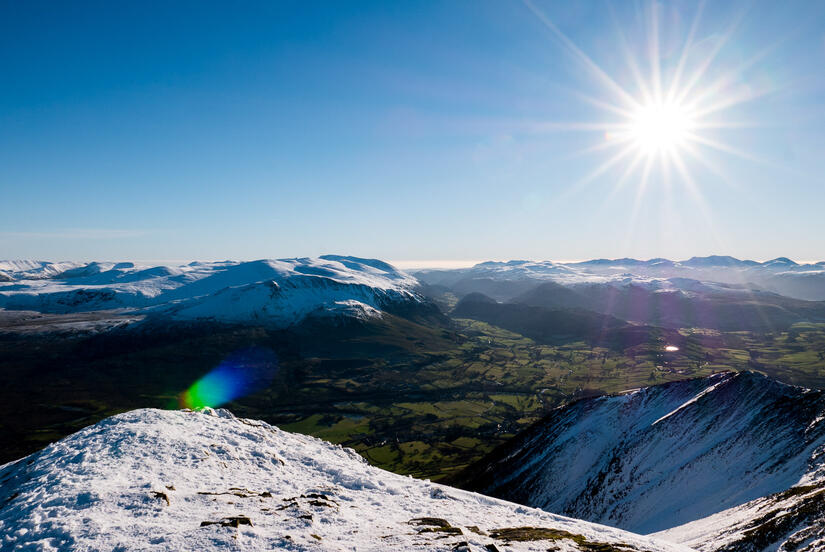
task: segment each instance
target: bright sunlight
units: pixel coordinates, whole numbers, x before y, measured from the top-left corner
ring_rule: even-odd
[[[648,155],[653,155],[665,152],[670,153],[686,143],[696,123],[687,108],[675,103],[652,103],[647,105],[640,106],[632,115],[629,121],[629,139],[637,146],[641,153]]]
[[[615,180],[614,193],[628,181],[635,181],[636,200],[633,217],[650,180],[669,181],[672,172],[682,181],[704,213],[708,216],[702,195],[691,174],[691,164],[696,163],[717,174],[722,172],[701,149],[707,148],[755,161],[754,157],[713,136],[712,130],[744,128],[751,122],[725,120],[720,116],[729,108],[751,100],[771,89],[735,88],[736,77],[746,70],[771,48],[759,53],[739,66],[711,78],[708,70],[736,27],[736,21],[716,39],[714,47],[709,50],[696,47],[697,34],[705,3],[698,5],[690,30],[668,66],[662,66],[660,47],[660,26],[662,19],[655,2],[644,16],[649,30],[639,39],[647,51],[642,55],[634,54],[626,35],[617,27],[615,45],[624,57],[634,85],[623,87],[569,38],[529,0],[524,0],[525,4],[602,88],[598,98],[577,92],[579,97],[608,115],[602,123],[586,122],[553,123],[553,129],[598,131],[603,140],[581,153],[613,151],[607,158],[574,186],[579,187],[603,175],[613,168],[624,166]]]

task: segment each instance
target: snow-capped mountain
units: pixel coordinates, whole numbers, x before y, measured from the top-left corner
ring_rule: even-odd
[[[83,263],[73,262],[53,262],[26,260],[0,260],[0,271],[5,272],[11,279],[39,279],[50,278],[66,271],[83,265]]]
[[[288,326],[311,316],[371,317],[380,315],[381,311],[421,303],[422,299],[414,290],[417,280],[381,261],[331,255],[321,257],[243,262],[196,262],[180,266],[142,266],[131,263],[43,263],[27,261],[0,262],[0,268],[7,276],[8,282],[0,284],[0,308],[48,313],[71,313],[118,309],[185,320],[206,319],[235,322],[262,321],[279,326]]]
[[[137,410],[106,419],[21,460],[0,467],[0,547],[4,550],[171,550],[441,550],[445,551],[548,550],[687,552],[687,547],[545,512],[432,483],[389,473],[370,466],[354,452],[310,437],[288,433],[261,422],[236,418],[226,411],[205,412]]]
[[[665,531],[659,535],[706,550],[759,550],[785,542],[802,542],[798,550],[821,550],[825,543],[822,533],[814,546],[800,536],[824,527],[825,509],[820,502],[825,486],[825,393],[782,384],[755,372],[719,373],[709,377],[659,385],[613,396],[585,399],[560,408],[468,471],[461,486],[528,505],[641,533]]]
[[[683,289],[682,285],[690,281],[697,281],[738,286],[747,289],[755,287],[803,300],[825,300],[825,267],[824,263],[800,264],[783,257],[764,262],[741,260],[727,256],[708,256],[679,261],[658,258],[644,261],[633,259],[597,259],[588,261],[564,263],[549,261],[532,261],[484,262],[469,268],[448,270],[422,270],[413,274],[425,284],[444,286],[489,294],[485,289],[468,288],[468,282],[484,280],[513,281],[551,281],[570,286],[585,284],[631,284],[661,289]]]

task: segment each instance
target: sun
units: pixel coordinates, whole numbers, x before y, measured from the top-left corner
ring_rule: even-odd
[[[629,140],[643,154],[649,156],[667,153],[672,154],[687,143],[696,126],[696,122],[690,110],[684,106],[674,102],[652,102],[645,105],[640,105],[630,114],[627,132]]]
[[[685,38],[666,28],[665,34],[675,46],[664,56],[660,42],[660,26],[675,19],[660,14],[665,7],[655,0],[648,2],[640,22],[648,26],[648,31],[634,34],[632,43],[616,24],[616,59],[624,61],[624,68],[612,64],[613,75],[600,66],[567,36],[530,0],[523,0],[526,6],[550,32],[597,87],[596,96],[576,90],[575,96],[595,108],[592,119],[579,122],[552,121],[546,127],[555,131],[576,131],[595,132],[599,141],[577,153],[609,153],[606,158],[570,187],[575,190],[597,179],[613,180],[613,190],[605,197],[611,197],[628,182],[634,183],[636,189],[635,212],[642,196],[653,182],[669,189],[672,182],[681,182],[707,214],[699,184],[693,177],[692,170],[697,165],[725,181],[729,180],[708,153],[713,151],[735,156],[754,162],[760,160],[722,139],[722,132],[751,127],[752,122],[730,120],[724,115],[729,109],[771,92],[769,86],[763,89],[737,86],[740,76],[768,52],[768,48],[734,68],[712,67],[720,51],[736,29],[737,19],[725,31],[717,34],[713,47],[709,49],[701,25],[704,1],[697,8]]]

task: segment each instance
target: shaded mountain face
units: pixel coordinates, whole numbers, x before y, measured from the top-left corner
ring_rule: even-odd
[[[532,287],[524,293],[509,296],[510,301],[516,303],[551,308],[593,308],[594,301],[590,300],[586,295],[569,287],[553,282],[545,282]]]
[[[675,282],[685,289],[653,289],[635,284],[623,285],[589,284],[560,292],[556,288],[548,289],[547,284],[541,284],[529,292],[515,297],[512,301],[534,306],[552,306],[570,304],[633,322],[673,328],[686,327],[710,328],[725,331],[774,331],[784,329],[799,321],[816,322],[825,322],[825,303],[796,300],[775,294],[755,291],[744,292],[739,289],[726,290],[712,287],[692,280]]]
[[[0,532],[3,550],[146,550],[226,550],[408,550],[463,551],[522,550],[689,552],[686,547],[608,527],[543,512],[421,480],[400,476],[369,466],[356,452],[309,437],[285,432],[260,421],[236,418],[226,411],[165,411],[144,409],[111,417],[49,446],[25,459],[0,467]]]
[[[569,309],[547,308],[514,303],[499,303],[481,293],[473,293],[464,297],[455,307],[451,313],[453,317],[479,320],[525,336],[544,344],[560,344],[579,341],[583,341],[592,345],[605,346],[615,349],[622,349],[660,340],[670,343],[680,343],[684,339],[676,332],[641,326],[630,325],[615,317],[581,309]]]
[[[717,374],[709,377],[648,387],[620,395],[586,399],[560,408],[478,464],[468,468],[458,482],[466,488],[535,507],[643,533],[665,530],[716,514],[777,493],[794,492],[798,485],[819,485],[825,467],[820,456],[825,450],[825,398],[823,392],[788,386],[752,372]],[[765,539],[780,542],[806,521],[801,516],[793,526]]]
[[[504,301],[508,300],[517,294],[529,292],[535,287],[535,282],[531,280],[502,280],[491,278],[466,278],[458,281],[448,287],[453,292],[460,297],[473,293],[479,293],[490,297],[499,301]]]

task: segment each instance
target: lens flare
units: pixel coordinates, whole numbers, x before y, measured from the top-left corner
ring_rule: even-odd
[[[179,405],[184,408],[196,409],[206,407],[216,407],[238,398],[248,395],[264,388],[271,383],[278,369],[278,362],[276,354],[268,349],[256,347],[236,352],[229,356],[214,369],[196,382],[179,396]]]

